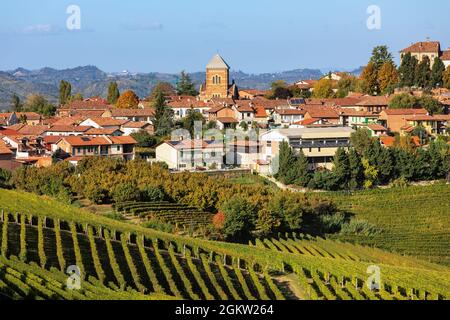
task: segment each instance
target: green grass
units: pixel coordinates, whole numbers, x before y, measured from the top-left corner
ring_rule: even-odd
[[[430,186],[413,186],[405,188],[399,188],[358,192],[352,194],[340,193],[327,193],[320,196],[333,199],[341,209],[354,214],[357,219],[365,220],[384,230],[381,234],[371,236],[351,235],[340,235],[336,237],[345,240],[354,241],[358,243],[377,247],[401,254],[409,255],[433,262],[450,265],[449,245],[450,241],[450,185],[437,184]]]
[[[93,214],[81,209],[65,205],[48,198],[41,197],[31,194],[0,189],[0,208],[12,213],[21,213],[30,214],[35,217],[46,217],[60,220],[64,222],[74,222],[80,227],[90,226],[96,230],[100,227],[105,230],[116,231],[125,234],[134,234],[138,240],[144,237],[153,242],[156,238],[161,247],[161,251],[173,277],[167,280],[159,267],[154,269],[162,283],[170,282],[186,291],[178,273],[172,264],[166,248],[172,246],[177,249],[180,255],[185,247],[187,252],[211,253],[220,258],[210,260],[217,276],[223,272],[218,273],[217,261],[227,260],[227,269],[232,275],[234,285],[239,282],[236,276],[241,273],[236,267],[236,262],[251,268],[256,264],[259,269],[271,271],[293,270],[298,276],[306,269],[308,274],[330,275],[338,279],[357,279],[361,284],[367,277],[366,268],[374,263],[380,266],[384,283],[390,287],[401,287],[404,292],[414,290],[418,292],[425,292],[433,297],[450,298],[450,268],[443,266],[428,266],[423,263],[416,263],[411,259],[405,260],[400,256],[394,260],[391,255],[383,258],[383,252],[379,252],[381,259],[372,254],[370,261],[357,261],[310,255],[295,254],[291,252],[275,252],[268,249],[243,245],[208,241],[168,234],[113,220]],[[89,251],[89,242],[86,242],[85,235],[79,233],[80,244],[83,250],[83,257],[86,266],[90,271],[89,276],[95,277]],[[45,247],[49,265],[57,263],[56,249]],[[186,273],[191,281],[195,281],[194,271],[188,268],[188,264],[185,259],[179,256]],[[145,269],[138,255],[133,255],[133,260],[140,275],[144,275]],[[122,267],[126,261],[124,254],[115,245],[117,263]],[[207,274],[198,259],[194,261],[202,276],[207,280]],[[100,259],[104,264],[107,257],[106,249],[99,249]],[[229,279],[224,279],[221,283],[222,288],[226,288],[230,283]],[[193,282],[196,295],[200,293],[200,284]],[[8,228],[11,233],[20,230],[20,226]],[[34,237],[25,238],[35,248]],[[248,282],[252,284],[248,272],[242,271]],[[147,254],[152,255],[152,265],[158,262],[147,248]],[[259,295],[253,283],[251,290],[253,295]],[[97,239],[96,244],[103,247],[102,239]],[[210,282],[205,282],[209,290],[213,289]],[[114,277],[113,271],[108,271],[108,277]],[[71,245],[70,237],[65,237],[66,241]],[[12,250],[19,252],[18,248],[7,248]],[[123,274],[131,278],[129,271]],[[242,288],[237,287],[238,292],[242,292]],[[135,253],[137,248],[130,247]],[[264,283],[265,291],[269,288]],[[233,268],[229,267],[233,260]],[[12,238],[18,238],[16,233]],[[74,260],[72,253],[69,257]],[[102,265],[107,268],[107,263]],[[53,237],[47,232],[47,236]],[[12,242],[16,246],[20,244]]]

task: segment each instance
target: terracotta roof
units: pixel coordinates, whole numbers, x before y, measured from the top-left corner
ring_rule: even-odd
[[[131,121],[123,125],[124,128],[143,128],[150,125],[148,122],[139,122]]]
[[[3,136],[12,135],[19,135],[19,132],[15,131],[17,130],[14,130],[7,128],[0,127],[0,136],[3,135]]]
[[[23,127],[18,130],[17,130],[20,134],[25,135],[41,135],[49,129],[49,127],[45,125],[34,125],[36,126],[30,125],[24,125]]]
[[[86,118],[91,117],[100,117],[108,110],[72,110],[71,109],[70,114],[72,117],[77,116],[81,116]]]
[[[374,131],[387,131],[387,127],[386,129],[384,126],[377,124],[371,124],[367,126],[369,127],[368,128]]]
[[[411,115],[418,114],[425,115],[428,113],[427,110],[423,109],[387,109],[383,111],[388,115]]]
[[[176,149],[180,150],[183,149],[195,149],[202,148],[200,149],[216,148],[220,148],[224,146],[221,142],[217,142],[212,140],[182,140],[180,141],[166,141],[166,144],[167,143]]]
[[[289,104],[287,100],[270,100],[262,97],[258,97],[254,99],[253,98],[252,102],[255,107],[261,106],[265,108],[266,109],[274,109],[276,108],[285,106],[285,107],[289,106]]]
[[[0,154],[5,155],[5,154],[7,155],[12,154],[12,152],[6,145],[4,141],[0,139]]]
[[[111,112],[112,117],[150,117],[154,116],[154,109],[152,108],[132,109],[127,109],[115,108],[110,110]]]
[[[61,137],[61,140],[65,140],[69,144],[72,146],[95,146],[102,145],[123,144],[135,144],[136,142],[131,136],[111,137],[99,137],[77,136],[71,136],[69,137]]]
[[[437,41],[430,41],[426,42],[418,42],[402,50],[401,53],[418,53],[435,52],[439,52],[440,50],[440,43]]]
[[[416,114],[412,116],[405,119],[408,121],[450,121],[450,115],[434,115],[434,116],[418,114],[416,116]]]
[[[362,97],[359,102],[356,103],[356,106],[386,106],[389,104],[390,98],[385,96],[365,96],[367,97]]]
[[[120,131],[119,129],[115,128],[92,128],[85,132],[85,135],[113,135],[116,131]]]
[[[94,100],[86,99],[88,100],[78,101],[73,101],[67,104],[63,107],[60,109],[78,109],[93,110],[97,109],[106,110],[110,108],[111,107],[105,100],[101,99],[92,99]]]
[[[236,119],[232,117],[220,117],[216,119],[218,121],[222,123],[236,123],[240,122]]]
[[[344,97],[346,98],[342,98],[326,99],[325,102],[327,104],[332,104],[339,107],[342,106],[356,106],[357,103],[361,101],[361,99],[349,97]]]
[[[380,140],[381,144],[386,145],[384,146],[390,147],[394,145],[395,141],[395,137],[387,136],[383,136],[379,138],[381,139]]]
[[[274,111],[276,112],[274,113],[278,113],[280,115],[304,115],[308,112],[306,110],[300,109],[278,109]]]
[[[87,119],[87,117],[81,116],[74,116],[70,117],[59,118],[53,123],[54,127],[56,125],[77,125]]]
[[[33,112],[17,112],[16,114],[19,119],[22,115],[26,116],[27,120],[40,120],[42,118],[40,114]]]
[[[312,108],[305,108],[305,109],[312,118],[339,118],[339,116],[335,109],[323,107],[314,107]]]
[[[445,51],[444,51],[441,57],[442,60],[449,61],[450,59],[450,49],[449,49]]]
[[[300,125],[310,125],[314,124],[322,119],[318,118],[308,118],[310,119],[306,119],[295,123],[293,124]]]
[[[43,139],[46,144],[54,144],[58,142],[62,137],[60,136],[47,136],[43,137]]]
[[[261,106],[260,106],[256,108],[256,112],[255,117],[258,118],[266,118],[267,116],[267,114],[265,108]]]
[[[372,112],[356,110],[351,108],[339,108],[335,110],[337,111],[339,115],[346,116],[365,117],[378,118],[379,116],[380,115]]]
[[[81,126],[61,125],[53,125],[47,130],[45,131],[50,132],[85,132],[87,131],[92,127],[88,126]]]

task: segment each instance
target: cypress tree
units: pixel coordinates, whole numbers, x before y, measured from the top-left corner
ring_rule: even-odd
[[[416,76],[416,80],[415,82],[418,87],[423,88],[430,88],[432,83],[431,74],[430,62],[429,57],[425,56],[422,61],[417,67]]]
[[[338,189],[342,189],[344,190],[348,189],[348,185],[350,178],[350,167],[348,155],[344,148],[339,148],[336,153],[334,157],[334,162],[333,160],[334,165],[333,172],[335,180],[335,184]]]
[[[439,57],[435,57],[431,73],[431,77],[432,85],[433,88],[438,88],[443,87],[443,77],[445,70],[445,66],[441,59]]]
[[[354,190],[358,189],[362,187],[364,183],[364,169],[361,158],[357,152],[354,148],[351,148],[348,154],[349,164],[350,175],[349,184],[349,188],[350,190]]]
[[[414,57],[412,57],[411,53],[408,53],[404,55],[403,59],[398,71],[399,73],[399,81],[400,79],[399,85],[402,87],[410,87],[414,86],[416,76],[415,76],[417,65],[417,59]]]
[[[64,105],[69,101],[71,94],[71,92],[72,88],[70,83],[64,80],[61,80],[59,88],[59,101],[60,105]]]
[[[300,150],[294,165],[293,167],[295,171],[296,178],[294,183],[299,186],[306,187],[310,181],[309,166],[308,160],[302,150]]]
[[[153,108],[155,109],[155,113],[153,123],[155,127],[155,131],[156,135],[160,136],[164,136],[169,134],[173,126],[172,112],[173,111],[166,106],[166,98],[163,91],[160,89],[156,89],[155,96],[153,100]]]
[[[196,91],[195,86],[190,77],[185,71],[181,71],[180,78],[177,84],[177,93],[178,95],[182,95],[197,96],[198,94],[197,89]]]
[[[117,82],[114,81],[109,83],[108,91],[107,100],[110,105],[112,105],[116,104],[117,101],[120,96],[120,92],[119,91]]]

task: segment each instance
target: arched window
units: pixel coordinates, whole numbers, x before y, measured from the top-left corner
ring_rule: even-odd
[[[221,77],[217,75],[216,75],[214,76],[213,77],[213,84],[220,84],[221,82]]]

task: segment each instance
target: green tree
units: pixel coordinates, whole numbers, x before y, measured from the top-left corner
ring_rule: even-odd
[[[192,109],[188,111],[186,116],[182,119],[182,124],[184,129],[188,130],[192,138],[198,138],[194,136],[195,123],[197,122],[201,122],[203,124],[205,121],[205,119],[201,113],[191,108]]]
[[[346,75],[340,79],[337,84],[337,88],[336,97],[341,98],[342,98],[346,97],[349,93],[350,92],[354,92],[357,90],[358,80],[356,77],[350,75]]]
[[[443,77],[445,70],[445,66],[442,60],[438,57],[436,57],[433,64],[431,74],[431,84],[433,88],[438,88],[443,87]]]
[[[430,59],[426,55],[417,67],[416,72],[416,80],[415,82],[418,87],[426,89],[431,88],[432,84],[430,63]]]
[[[297,158],[293,167],[292,167],[295,171],[294,176],[295,174],[295,179],[294,183],[299,186],[306,187],[308,184],[310,180],[309,165],[307,158],[302,150],[300,150],[297,155]]]
[[[417,98],[407,93],[404,93],[396,95],[390,100],[389,104],[389,108],[392,109],[406,109],[417,108],[419,107],[418,103]]]
[[[221,210],[225,215],[225,220],[222,232],[228,241],[237,242],[245,242],[249,240],[255,227],[255,215],[256,217],[255,207],[245,199],[241,197],[234,197],[223,204]]]
[[[365,129],[359,129],[357,130],[351,134],[351,144],[355,149],[357,153],[361,156],[364,155],[370,144],[373,139],[369,130]]]
[[[394,64],[393,61],[393,56],[391,52],[390,54],[388,47],[384,45],[380,46],[377,46],[373,49],[371,58],[370,59],[370,63],[371,61],[374,65],[375,70],[378,72],[385,63],[389,63]]]
[[[68,81],[62,80],[61,80],[59,88],[59,104],[61,105],[65,105],[68,101],[69,103],[69,99],[71,96],[71,92],[72,88],[70,83]]]
[[[23,111],[34,112],[47,116],[52,116],[54,115],[56,111],[56,107],[48,102],[46,98],[41,95],[37,94],[32,94],[27,97],[27,98],[24,105]]]
[[[152,102],[153,107],[155,111],[155,114],[153,119],[153,123],[155,127],[155,131],[156,135],[161,136],[168,135],[173,127],[173,112],[166,104],[166,98],[162,89],[158,89],[154,92],[155,96]]]
[[[182,71],[180,75],[179,79],[177,83],[177,94],[180,95],[196,96],[198,95],[198,91],[196,90],[195,85],[192,81],[189,75],[184,71]]]
[[[288,142],[284,141],[280,144],[279,159],[279,169],[277,175],[277,179],[284,184],[289,185],[295,182],[296,175],[294,170],[292,170],[296,161],[294,153]]]
[[[348,185],[350,178],[350,167],[348,155],[344,148],[338,148],[338,149],[334,157],[333,164],[334,164],[333,171],[336,187],[341,190],[345,190],[348,189]]]
[[[107,100],[110,105],[115,105],[120,96],[120,94],[117,82],[115,81],[113,81],[109,83],[108,89]]]
[[[140,130],[140,131],[132,133],[131,132],[131,136],[137,141],[137,146],[141,148],[151,148],[155,146],[158,142],[157,138],[146,131],[144,130]]]
[[[406,53],[403,57],[401,64],[398,71],[399,75],[399,83],[400,87],[411,87],[415,85],[416,73],[416,71],[418,63],[417,59],[410,54],[412,53]]]
[[[356,190],[362,187],[364,183],[364,169],[361,158],[357,151],[353,148],[351,148],[348,154],[349,166],[350,175],[349,184],[349,189],[352,190]]]
[[[419,98],[418,99],[418,105],[423,108],[427,110],[430,114],[441,114],[444,112],[444,108],[440,102],[429,95],[425,95]]]
[[[23,107],[23,105],[21,101],[19,96],[15,93],[13,93],[13,95],[11,99],[11,108],[14,112],[18,112],[22,111]]]

